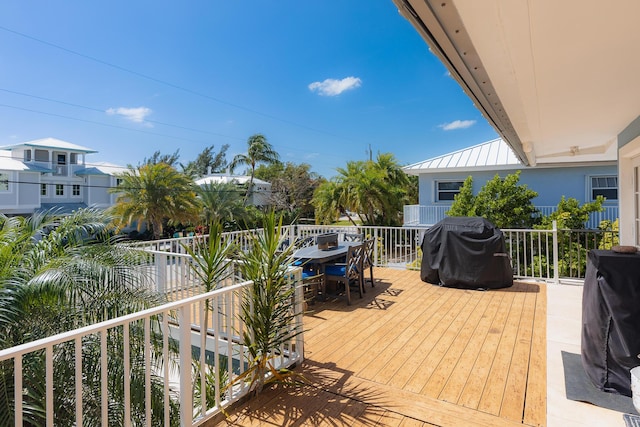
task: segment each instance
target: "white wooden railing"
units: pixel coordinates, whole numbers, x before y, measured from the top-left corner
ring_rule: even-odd
[[[602,247],[608,248],[613,244],[604,242],[605,236],[611,243],[617,236],[617,232],[594,230],[560,230],[554,228],[550,230],[520,229],[502,229],[511,261],[515,278],[543,280],[555,282],[564,279],[583,279],[585,271],[588,251]],[[345,234],[361,234],[376,240],[373,259],[376,266],[383,267],[409,269],[420,269],[422,260],[421,242],[428,227],[335,226],[313,225],[294,225],[283,228],[283,233],[289,241],[323,233],[334,232],[339,234],[340,238]],[[180,298],[202,291],[189,266],[190,259],[181,248],[178,253],[172,253],[167,249],[189,243],[189,238],[181,238],[172,243],[170,239],[163,241],[162,247],[168,250],[149,250],[150,258],[149,266],[153,271],[157,291],[166,293],[171,298]],[[246,248],[250,243],[250,239],[239,239],[239,234],[233,233],[227,237],[244,242]]]
[[[243,282],[199,295],[192,296],[157,307],[0,351],[0,367],[14,370],[14,390],[13,394],[15,426],[23,426],[31,412],[28,408],[34,404],[40,407],[47,426],[60,425],[55,415],[61,404],[76,406],[74,425],[108,425],[114,407],[124,408],[123,425],[131,426],[132,412],[143,406],[144,414],[134,414],[146,420],[146,425],[168,425],[172,405],[179,404],[180,426],[197,426],[216,415],[225,407],[247,394],[248,388],[244,381],[230,388],[220,383],[217,374],[214,386],[214,401],[207,404],[206,393],[200,393],[201,398],[194,402],[194,378],[200,378],[202,390],[207,389],[204,381],[205,373],[222,365],[220,359],[227,358],[227,377],[232,380],[242,374],[246,367],[246,348],[241,338],[245,329],[240,306],[242,300],[251,289],[251,282]],[[120,358],[127,373],[143,361],[144,391],[138,390],[135,396],[144,396],[144,405],[134,405],[129,374],[124,376],[124,396],[120,406],[111,401],[116,392],[109,389],[109,367],[113,357]],[[304,350],[303,334],[299,334],[273,354],[273,362],[276,368],[287,367],[302,361]],[[164,390],[163,415],[154,414],[152,421],[151,403],[153,381],[160,381]],[[99,388],[93,389],[87,380],[88,373],[83,363],[88,354],[99,354],[99,372],[95,374]],[[72,352],[73,374],[68,378],[61,378],[57,360],[62,350]],[[101,420],[89,420],[82,402],[98,396]],[[44,394],[39,398],[26,394],[25,384],[43,384]],[[32,378],[33,369],[29,369],[34,358],[43,356],[42,367],[43,377]],[[295,294],[296,314],[302,312],[303,291],[297,286]],[[292,285],[300,283],[300,269],[294,269],[291,276]],[[302,331],[302,314],[289,327],[298,331]],[[113,355],[116,348],[125,349],[123,354]],[[202,333],[205,317],[208,325],[207,333]],[[172,343],[177,344],[178,351],[172,351]],[[176,261],[182,254],[171,254]],[[199,354],[197,359],[193,356],[196,349]],[[131,345],[134,341],[143,345]],[[136,349],[141,353],[133,354]]]
[[[207,404],[204,392],[199,402],[193,400],[194,378],[202,378],[209,365],[220,366],[220,360],[229,357],[233,363],[227,363],[227,373],[231,379],[243,373],[246,348],[241,338],[244,326],[240,313],[240,302],[250,289],[250,282],[233,283],[233,279],[221,284],[222,288],[206,293],[189,267],[191,260],[184,248],[205,235],[135,244],[149,253],[146,263],[139,266],[152,275],[157,290],[173,301],[162,306],[0,351],[0,366],[15,371],[13,398],[15,403],[15,426],[23,426],[25,406],[35,403],[41,407],[48,426],[56,424],[56,405],[72,402],[75,407],[75,425],[82,425],[85,419],[83,401],[90,396],[99,396],[100,414],[103,425],[107,424],[111,408],[108,367],[115,347],[125,349],[121,356],[125,373],[132,369],[133,361],[143,361],[144,389],[145,402],[149,402],[153,381],[160,380],[164,389],[164,419],[168,420],[173,402],[179,404],[181,426],[195,426],[216,415],[225,407],[248,392],[244,383],[226,389],[216,379],[213,403]],[[602,232],[557,230],[554,225],[553,230],[503,230],[515,278],[530,278],[558,282],[565,277],[583,277],[587,251],[596,248],[605,241]],[[422,261],[421,242],[428,227],[320,226],[315,224],[283,227],[283,236],[291,241],[297,238],[328,232],[363,234],[376,240],[373,261],[379,267],[419,269]],[[304,348],[303,335],[299,334],[291,342],[279,349],[276,360],[278,366],[288,366],[302,360]],[[83,365],[86,355],[97,351],[99,355],[99,389],[91,389]],[[58,377],[56,365],[59,350],[72,351],[73,376],[67,379]],[[123,419],[130,420],[133,410],[130,378],[124,377]],[[296,286],[295,313],[302,313],[303,296],[300,269],[293,269],[291,279]],[[233,240],[244,250],[250,245],[249,231],[225,234],[224,238]],[[44,393],[40,401],[34,401],[33,395],[26,393],[25,385],[42,381]],[[29,378],[33,372],[29,367],[34,354],[42,358],[42,377]],[[291,327],[302,331],[302,316],[298,315]],[[151,420],[150,404],[146,403],[143,418]],[[579,246],[580,250],[573,252],[562,249]],[[176,343],[178,350],[174,352],[170,343]],[[196,360],[193,355],[196,348],[200,354]],[[607,241],[614,242],[613,232]],[[144,345],[131,345],[134,340]]]
[[[446,217],[446,211],[450,209],[450,206],[405,205],[403,210],[404,220],[403,222],[404,226],[432,226]],[[619,216],[619,210],[618,206],[603,206],[603,212],[595,212],[591,214],[589,219],[585,225],[585,229],[597,229],[600,224],[603,220],[615,221]],[[541,216],[547,216],[557,210],[557,206],[536,206]]]

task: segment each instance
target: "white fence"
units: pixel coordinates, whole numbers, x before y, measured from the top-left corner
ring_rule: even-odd
[[[404,220],[404,226],[430,226],[435,224],[446,217],[446,211],[450,209],[450,206],[405,205],[403,210]],[[585,225],[585,229],[597,229],[600,224],[603,220],[615,221],[619,216],[619,210],[617,206],[603,206],[603,212],[595,212],[591,214],[589,219]],[[547,216],[556,210],[558,206],[536,206],[541,216]]]
[[[617,240],[617,232],[596,230],[568,230],[502,229],[510,258],[515,278],[525,278],[558,282],[562,279],[583,279],[586,268],[588,250],[600,248],[610,248]],[[329,232],[338,233],[341,238],[345,234],[361,234],[376,240],[373,258],[376,266],[407,269],[420,269],[422,258],[421,245],[424,234],[429,227],[332,226],[311,225],[285,226],[282,231],[288,241]],[[167,251],[150,250],[150,268],[154,269],[155,282],[158,290],[167,294],[172,298],[181,298],[200,291],[197,281],[189,267],[189,258],[180,245],[190,243],[192,238],[178,239],[163,241],[162,245]],[[244,234],[231,233],[228,237],[242,243],[246,249],[250,243]],[[179,246],[178,253],[171,252],[167,249]],[[147,247],[159,247],[153,245]]]
[[[13,372],[14,382],[11,395],[4,397],[14,402],[14,425],[53,425],[175,425],[169,421],[178,417],[181,426],[198,426],[249,391],[244,380],[233,386],[226,386],[246,370],[246,347],[241,338],[245,329],[240,308],[243,299],[251,289],[251,282],[243,282],[206,293],[193,296],[140,312],[0,351],[0,369]],[[303,336],[300,334],[275,352],[272,361],[276,368],[287,367],[303,359]],[[302,312],[303,290],[297,286],[295,296],[296,314]],[[302,314],[289,327],[297,331],[302,331]],[[301,282],[299,268],[292,273],[292,284]],[[161,397],[159,408],[155,400]]]
[[[617,232],[597,230],[559,230],[555,228],[548,230],[522,229],[503,229],[506,244],[512,264],[515,278],[526,278],[558,282],[562,279],[584,279],[588,251],[592,249],[609,248],[617,242]],[[376,266],[383,267],[414,269],[420,269],[422,258],[421,245],[424,234],[429,227],[325,226],[313,225],[292,226],[291,235],[302,237],[327,232],[335,232],[339,234],[363,234],[368,238],[375,238],[374,260]]]
[[[224,378],[231,382],[246,370],[246,347],[241,338],[244,327],[239,304],[250,289],[250,282],[220,284],[223,288],[205,293],[189,267],[191,260],[183,248],[206,235],[136,244],[149,252],[147,263],[140,266],[152,275],[157,290],[175,302],[9,349],[0,351],[0,369],[14,374],[13,387],[7,391],[15,406],[14,426],[41,425],[46,418],[46,425],[92,425],[89,420],[106,426],[115,418],[127,427],[141,420],[148,425],[170,425],[170,418],[178,413],[180,425],[196,427],[248,392],[245,382],[226,388]],[[614,244],[618,233],[605,233],[592,230],[503,230],[515,277],[555,281],[583,277],[588,250]],[[420,269],[422,254],[420,248],[426,227],[392,227],[299,225],[282,228],[284,237],[292,243],[296,238],[328,232],[365,235],[376,240],[373,259],[376,266],[397,268]],[[299,334],[273,354],[277,367],[289,366],[303,359],[303,335]],[[300,269],[292,270],[292,286],[296,286],[295,313],[302,313],[303,296]],[[233,240],[245,251],[250,243],[248,232],[225,234],[225,238]],[[298,315],[290,328],[302,331],[302,315]],[[162,396],[160,408],[152,406],[158,392]]]

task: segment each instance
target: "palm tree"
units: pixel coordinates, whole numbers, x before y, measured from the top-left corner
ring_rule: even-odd
[[[264,135],[260,134],[256,134],[249,137],[247,141],[248,149],[246,154],[237,154],[229,165],[229,169],[232,174],[235,168],[240,165],[247,165],[250,169],[250,178],[247,195],[245,197],[245,203],[252,190],[256,166],[260,163],[264,163],[271,164],[279,162],[279,155],[273,148]]]
[[[353,226],[357,225],[348,213],[346,205],[346,194],[345,189],[338,180],[334,178],[332,180],[323,182],[315,191],[312,199],[312,203],[315,208],[315,214],[316,222],[321,223],[331,223],[335,221],[342,215],[347,215]]]
[[[368,225],[398,225],[409,182],[406,176],[391,154],[379,154],[376,161],[349,161],[345,168],[337,168],[339,175],[328,182],[321,184],[314,196],[314,205],[316,209],[316,218],[324,222],[332,222],[338,213],[346,214],[350,211],[356,212],[363,224]],[[351,222],[355,224],[350,215]]]
[[[138,265],[145,260],[145,254],[122,244],[107,235],[107,228],[112,219],[103,212],[95,209],[83,209],[64,217],[53,212],[36,214],[29,218],[0,216],[0,349],[4,349],[90,324],[142,310],[161,303],[163,298],[150,290],[150,280]],[[131,372],[123,373],[122,328],[111,329],[108,334],[110,423],[117,425],[124,414],[123,379],[125,374],[131,378],[131,396],[144,395],[145,386],[144,367],[144,336],[139,325],[132,323],[130,333],[131,357]],[[75,354],[73,341],[54,346],[54,408],[56,425],[72,425],[75,418]],[[43,352],[35,352],[23,357],[24,416],[26,425],[44,425],[45,392],[44,388],[45,362]],[[86,425],[94,425],[100,421],[100,338],[89,336],[82,340],[83,400]],[[13,361],[7,360],[0,363],[0,425],[14,425]],[[132,419],[136,422],[145,418],[144,398],[131,400]],[[164,398],[163,387],[152,377],[152,400],[154,408],[161,407]],[[153,349],[162,341],[157,333],[152,333]],[[161,352],[152,351],[153,366],[157,366]],[[172,401],[172,420],[177,417],[177,401]],[[159,423],[164,413],[154,411],[154,423]]]
[[[232,183],[215,183],[211,182],[198,187],[196,191],[201,201],[203,208],[201,214],[201,218],[205,224],[218,223],[233,223],[244,218],[246,214],[246,210],[243,205],[241,194],[237,186]]]
[[[122,179],[121,185],[109,191],[118,194],[115,205],[111,209],[117,220],[116,226],[121,227],[138,220],[139,227],[144,220],[151,226],[154,238],[159,239],[163,233],[163,224],[166,219],[170,223],[188,222],[197,219],[199,208],[192,179],[165,163],[149,163],[135,168],[131,167],[118,177]]]

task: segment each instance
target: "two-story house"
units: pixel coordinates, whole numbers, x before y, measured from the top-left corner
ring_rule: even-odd
[[[97,152],[92,149],[53,138],[45,138],[11,145],[0,147],[0,212],[10,215],[28,215],[36,211],[55,208],[63,212],[69,212],[82,207],[93,206],[105,209],[113,204],[115,197],[108,189],[117,185],[117,178],[113,175],[127,169],[105,163],[87,164],[86,155]]]

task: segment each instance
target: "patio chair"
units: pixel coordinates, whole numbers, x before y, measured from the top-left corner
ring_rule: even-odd
[[[324,274],[315,269],[304,266],[302,273],[302,282],[304,297],[305,302],[310,305],[313,305],[320,292],[321,291],[324,279]]]
[[[346,297],[348,305],[351,305],[351,296],[350,289],[352,285],[357,286],[360,297],[363,298],[363,283],[362,266],[364,251],[364,245],[355,245],[349,247],[345,263],[327,264],[324,270],[326,280],[332,280],[344,284]]]
[[[313,246],[315,243],[315,237],[313,236],[308,236],[306,237],[299,237],[295,240],[293,245],[296,250],[299,249],[306,247]]]
[[[352,233],[345,233],[343,236],[343,241],[356,242],[362,242],[364,239],[364,234]]]
[[[375,238],[370,238],[372,239],[367,239],[364,243],[363,264],[362,268],[363,278],[363,291],[364,289],[364,283],[365,281],[364,274],[369,268],[371,285],[373,287],[375,286],[373,274],[374,258],[374,254]]]

